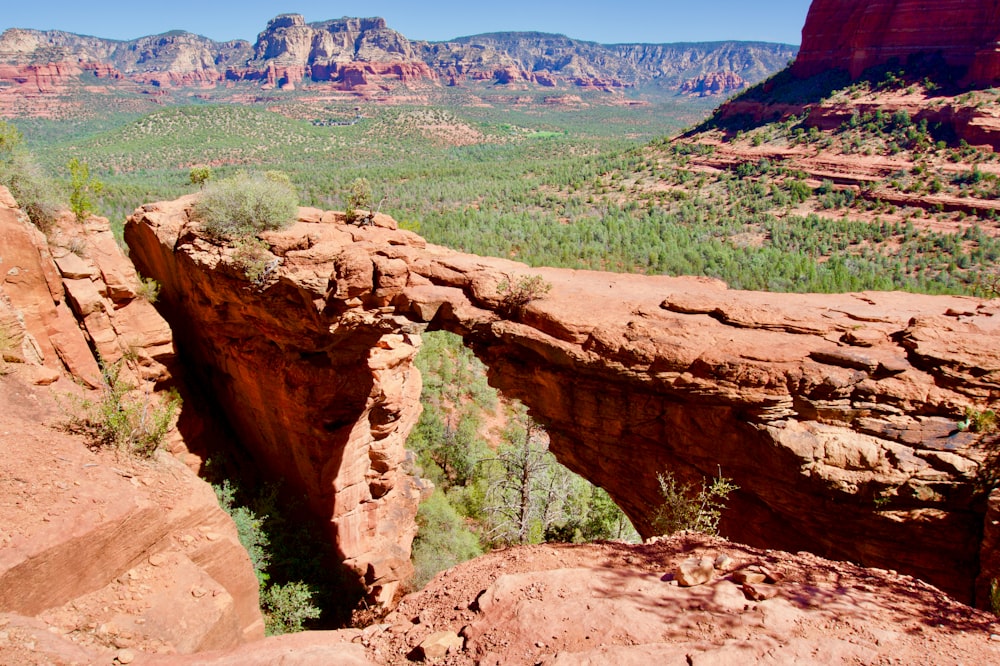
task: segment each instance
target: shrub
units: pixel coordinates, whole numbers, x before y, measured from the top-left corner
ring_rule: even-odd
[[[263,284],[268,274],[274,258],[267,243],[257,238],[248,237],[237,240],[234,244],[235,250],[232,257],[234,265],[241,270],[250,281],[257,285]]]
[[[152,304],[156,302],[160,292],[161,286],[159,282],[152,278],[140,278],[139,285],[137,291],[137,296],[147,301]]]
[[[212,172],[210,168],[206,166],[197,166],[191,168],[189,174],[189,180],[191,184],[204,188],[205,183],[209,181],[212,176]]]
[[[422,588],[436,573],[482,554],[477,537],[469,529],[459,514],[451,504],[441,490],[436,490],[429,498],[420,504],[417,515],[418,533],[413,544],[412,557],[415,569],[413,584],[418,588]]]
[[[36,226],[44,232],[48,231],[54,223],[58,205],[51,195],[55,188],[28,152],[23,149],[23,138],[17,129],[5,122],[0,121],[0,185],[6,186],[19,204]]]
[[[66,424],[67,430],[85,435],[95,446],[110,447],[127,454],[150,458],[162,443],[171,426],[180,404],[180,397],[174,391],[163,399],[139,391],[121,375],[128,357],[115,363],[102,365],[102,383],[97,400],[83,399]]]
[[[306,630],[304,624],[308,620],[320,618],[321,610],[312,604],[313,591],[303,581],[294,581],[283,585],[275,584],[262,589],[260,597],[261,609],[264,616],[266,634],[270,636]]]
[[[250,508],[237,504],[236,497],[236,489],[228,479],[224,479],[221,484],[213,485],[221,508],[227,512],[233,520],[236,526],[239,540],[249,555],[259,585],[263,587],[269,578],[266,570],[270,560],[269,549],[270,541],[264,529],[264,518],[258,517]]]
[[[498,284],[497,290],[501,300],[498,310],[502,315],[514,317],[519,316],[530,302],[543,297],[551,290],[552,285],[544,280],[539,274],[530,276],[521,276],[515,284],[510,278],[506,278]]]
[[[205,465],[221,507],[231,516],[236,526],[240,542],[247,551],[259,584],[261,612],[264,618],[266,635],[272,635],[346,625],[355,601],[360,597],[355,574],[353,584],[337,566],[331,566],[333,555],[326,544],[314,536],[322,527],[304,515],[304,508],[298,501],[285,497],[279,499],[279,487],[275,484],[256,485],[250,495],[240,485],[218,475],[222,470],[211,460]]]
[[[83,221],[92,214],[93,210],[92,196],[100,194],[104,189],[104,183],[91,176],[88,164],[80,161],[76,158],[72,158],[67,165],[70,175],[70,209],[79,221]]]
[[[970,407],[965,409],[965,420],[958,423],[959,430],[967,430],[976,433],[988,434],[994,432],[997,426],[997,414],[992,410],[980,411]]]
[[[729,480],[721,476],[712,480],[710,484],[703,480],[701,489],[695,494],[692,484],[678,482],[669,471],[657,475],[663,502],[655,511],[652,522],[657,534],[668,535],[681,531],[693,531],[713,535],[718,534],[718,523],[728,495],[739,488]]]
[[[345,194],[345,215],[347,223],[355,223],[359,218],[358,209],[363,209],[370,210],[372,203],[372,192],[370,184],[366,178],[358,178],[350,183]]]
[[[194,217],[200,221],[208,234],[221,239],[230,240],[254,236],[264,231],[282,228],[290,224],[296,215],[298,202],[294,188],[286,180],[266,175],[240,174],[207,184],[194,208]]]

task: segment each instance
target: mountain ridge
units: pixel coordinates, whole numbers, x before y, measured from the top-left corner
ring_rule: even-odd
[[[331,83],[336,89],[355,90],[374,85],[384,90],[396,84],[418,81],[455,86],[466,82],[523,83],[530,85],[595,88],[610,90],[649,86],[679,91],[686,81],[713,73],[737,75],[722,77],[741,86],[756,82],[784,66],[797,50],[793,45],[731,41],[673,44],[601,44],[543,32],[501,32],[459,37],[445,41],[412,40],[390,27],[381,17],[334,19],[307,23],[301,14],[281,14],[270,20],[253,45],[247,40],[218,41],[179,29],[129,40],[105,39],[63,31],[10,28],[0,34],[0,65],[7,65],[0,79],[9,86],[32,86],[38,83],[25,73],[31,68],[64,63],[83,70],[115,70],[107,76],[158,87],[224,84],[237,81],[256,81],[268,86]]]

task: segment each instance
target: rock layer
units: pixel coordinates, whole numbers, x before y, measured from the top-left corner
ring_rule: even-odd
[[[726,535],[748,543],[812,552],[913,573],[968,602],[978,573],[985,501],[976,493],[986,454],[966,420],[966,411],[991,409],[1000,370],[1000,302],[892,293],[800,295],[730,291],[719,281],[544,269],[435,248],[381,215],[373,228],[348,226],[339,215],[304,208],[293,228],[263,236],[271,246],[273,270],[261,285],[250,285],[232,263],[232,249],[207,242],[190,219],[191,198],[138,209],[125,228],[134,261],[164,284],[164,296],[197,364],[203,366],[244,438],[268,467],[311,495],[313,509],[329,518],[344,557],[369,568],[369,582],[405,573],[416,493],[404,471],[403,441],[416,416],[418,383],[410,364],[423,328],[445,329],[461,335],[488,366],[491,383],[524,402],[551,433],[551,449],[561,461],[609,491],[644,536],[652,535],[651,512],[660,500],[655,472],[666,470],[692,482],[721,473],[741,486],[722,522]],[[553,285],[550,293],[518,312],[506,307],[497,284],[536,272]]]
[[[92,217],[81,224],[66,214],[42,234],[19,209],[7,190],[0,186],[0,420],[0,617],[0,624],[11,622],[8,612],[16,615],[13,627],[47,625],[49,633],[72,634],[75,642],[105,652],[116,644],[185,653],[208,649],[233,648],[263,635],[256,576],[231,519],[220,508],[213,491],[180,462],[161,451],[153,462],[134,460],[113,450],[89,449],[87,441],[60,431],[87,400],[100,400],[90,389],[104,386],[98,359],[107,364],[128,358],[120,377],[144,392],[169,379],[175,351],[170,329],[140,292],[138,275],[113,238],[107,219]],[[4,631],[0,651],[5,653],[14,628]],[[76,655],[57,662],[96,663]]]
[[[830,69],[847,69],[855,78],[868,68],[895,60],[904,66],[908,58],[919,54],[942,57],[947,64],[967,69],[971,83],[991,85],[1000,79],[1000,3],[995,0],[944,0],[932,3],[914,0],[813,0],[802,33],[802,45],[794,66],[794,72],[802,77],[815,75]]]
[[[60,31],[41,31],[12,28],[0,34],[0,61],[1,107],[23,113],[12,98],[74,92],[73,84],[94,77],[116,90],[149,93],[177,87],[211,88],[249,81],[265,87],[299,88],[314,85],[328,92],[330,88],[362,94],[390,90],[399,85],[487,82],[611,90],[644,85],[676,89],[686,80],[712,72],[756,82],[784,66],[796,51],[791,45],[750,42],[723,42],[692,44],[634,44],[602,45],[544,33],[495,33],[440,42],[411,41],[378,18],[349,18],[309,23],[299,14],[283,14],[271,20],[253,44],[242,40],[218,42],[179,30],[127,41],[108,40]]]

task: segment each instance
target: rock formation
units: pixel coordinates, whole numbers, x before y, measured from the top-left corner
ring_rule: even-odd
[[[0,188],[0,235],[4,250],[0,263],[4,277],[0,285],[5,302],[23,323],[20,361],[37,364],[58,374],[64,372],[92,388],[100,385],[100,375],[96,357],[113,364],[128,352],[135,358],[145,381],[165,381],[174,353],[170,329],[148,301],[138,296],[139,281],[132,266],[122,254],[105,219],[92,216],[82,227],[64,217],[50,232],[51,242],[27,220],[5,188]]]
[[[383,18],[349,18],[309,23],[299,14],[283,14],[271,20],[253,45],[245,41],[216,42],[180,30],[128,41],[106,40],[59,31],[40,31],[12,28],[0,35],[0,82],[10,89],[0,88],[7,96],[58,92],[71,95],[84,72],[113,83],[115,90],[134,92],[171,88],[210,88],[248,81],[268,88],[294,89],[309,86],[365,94],[390,90],[400,84],[411,86],[484,82],[613,90],[634,86],[651,85],[675,90],[685,80],[718,70],[754,82],[773,73],[794,56],[794,47],[776,44],[731,42],[670,45],[603,45],[543,33],[498,33],[438,42],[413,42],[388,26]],[[23,113],[11,100],[0,99],[0,110]]]
[[[942,57],[947,64],[967,70],[970,83],[988,86],[1000,80],[1000,4],[995,0],[947,0],[931,3],[911,0],[813,0],[802,33],[802,46],[792,70],[801,77],[811,76],[832,69],[846,69],[855,78],[867,68],[895,61],[905,66],[908,58],[919,54]]]
[[[559,664],[793,664],[922,663],[946,644],[949,657],[960,663],[985,664],[997,661],[996,616],[961,605],[929,585],[900,574],[825,560],[809,554],[757,549],[701,535],[686,535],[645,543],[545,544],[497,550],[441,573],[422,590],[407,596],[381,622],[361,629],[306,632],[272,637],[234,648],[188,654],[152,655],[133,647],[97,655],[72,641],[76,634],[63,635],[60,626],[0,614],[0,661],[7,663],[109,663],[111,659],[153,666],[268,666],[272,664],[407,665],[420,661],[457,666]],[[679,586],[676,572],[691,556],[709,561],[708,581],[692,587]]]
[[[414,518],[422,487],[405,472],[405,438],[419,416],[420,375],[411,365],[421,340],[380,311],[367,312],[359,307],[372,281],[373,265],[369,255],[382,243],[419,239],[380,226],[357,231],[357,246],[346,225],[320,224],[320,211],[305,212],[309,221],[282,236],[290,245],[282,248],[282,264],[271,275],[282,277],[279,291],[255,288],[232,263],[232,253],[192,234],[195,227],[186,221],[191,198],[138,211],[127,230],[137,266],[161,282],[164,306],[175,315],[173,332],[193,359],[187,363],[203,370],[216,396],[245,445],[253,452],[261,467],[307,495],[314,513],[330,520],[331,536],[345,561],[364,575],[372,596],[383,604],[391,601],[400,581],[410,575],[409,547],[415,532]],[[336,260],[342,278],[330,309],[324,302],[333,250],[347,245],[351,251]],[[408,275],[404,261],[379,261],[379,279],[387,285],[405,284]],[[156,235],[172,238],[187,251],[163,252]],[[303,226],[321,235],[296,236]]]
[[[0,415],[0,622],[17,627],[44,623],[60,634],[73,633],[78,643],[100,651],[134,644],[150,651],[190,652],[234,647],[263,636],[256,577],[230,518],[219,507],[214,492],[179,461],[163,452],[152,462],[127,459],[110,450],[90,450],[80,438],[55,429],[93,393],[84,389],[103,386],[98,359],[110,364],[128,356],[129,380],[147,390],[169,379],[175,353],[170,329],[148,301],[139,296],[139,279],[118,246],[105,219],[92,217],[80,225],[67,214],[43,235],[17,207],[6,188],[0,189]],[[76,655],[66,661],[94,662]]]
[[[696,95],[702,97],[714,95],[726,95],[746,87],[747,83],[743,78],[733,72],[713,72],[684,82],[679,89],[682,94]]]
[[[186,350],[205,373],[248,447],[264,465],[310,495],[313,510],[329,518],[340,551],[384,596],[405,569],[418,490],[406,474],[403,441],[416,416],[419,380],[410,364],[423,328],[444,329],[460,334],[488,366],[491,383],[524,402],[549,431],[552,450],[561,461],[609,491],[644,536],[651,535],[650,512],[660,501],[655,473],[665,469],[690,482],[721,473],[741,486],[723,521],[724,534],[744,542],[820,554],[912,573],[969,602],[979,571],[985,500],[977,491],[988,457],[967,415],[992,409],[1000,366],[1000,304],[967,298],[888,293],[796,295],[730,291],[719,281],[529,268],[513,262],[465,255],[430,245],[381,215],[373,227],[349,226],[336,214],[302,208],[299,221],[286,231],[264,234],[274,256],[265,282],[250,285],[233,263],[232,250],[200,238],[189,199],[139,208],[126,225],[126,238],[138,267],[163,283],[163,297]],[[551,293],[519,310],[508,308],[496,287],[503,280],[536,273],[552,284]]]
[[[458,633],[460,649],[449,652],[448,665],[484,664],[783,664],[922,663],[928,654],[941,654],[940,641],[947,642],[950,657],[963,663],[993,663],[998,647],[987,638],[997,618],[962,606],[930,587],[901,575],[826,560],[808,554],[756,549],[694,534],[637,545],[606,543],[580,545],[548,544],[495,551],[455,567],[431,581],[426,588],[403,599],[397,610],[361,637],[371,660],[404,665],[408,651],[437,635]],[[690,557],[718,563],[705,583],[690,588],[678,585],[677,569]],[[775,583],[738,583],[761,568],[782,579]]]

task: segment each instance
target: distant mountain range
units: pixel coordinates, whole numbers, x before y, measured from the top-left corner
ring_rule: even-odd
[[[612,90],[650,86],[695,95],[726,94],[771,75],[795,57],[797,46],[757,42],[603,45],[552,34],[526,32],[485,34],[440,42],[412,41],[388,26],[383,18],[346,18],[307,24],[301,15],[285,14],[272,19],[254,44],[241,40],[218,42],[191,33],[176,31],[124,41],[85,36],[62,31],[42,31],[12,28],[0,34],[0,88],[54,89],[83,74],[156,88],[224,85],[247,81],[266,88],[330,87],[362,94],[405,85],[429,84],[455,86],[478,83]]]

